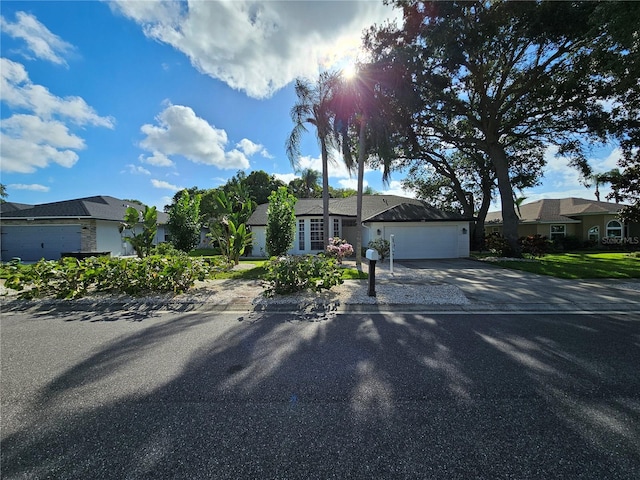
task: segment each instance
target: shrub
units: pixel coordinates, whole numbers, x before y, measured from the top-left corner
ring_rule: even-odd
[[[182,255],[186,253],[181,250],[177,249],[172,243],[168,242],[163,242],[151,248],[151,255],[158,255],[168,257]]]
[[[585,246],[584,242],[578,237],[573,235],[566,236],[557,238],[553,241],[554,246],[557,251],[567,251],[578,250],[584,248]]]
[[[353,246],[344,240],[337,237],[332,237],[328,239],[328,244],[326,248],[325,253],[327,257],[336,258],[338,264],[341,264],[344,257],[352,256],[354,252]]]
[[[323,255],[305,255],[303,256],[286,256],[272,259],[266,264],[267,270],[265,280],[268,284],[265,293],[266,297],[276,294],[289,294],[307,290],[320,291],[343,283],[341,269],[334,258],[328,258]]]
[[[297,199],[289,193],[286,187],[279,187],[277,191],[273,191],[269,197],[269,204],[267,213],[266,244],[267,253],[271,256],[279,257],[286,254],[293,244],[295,237],[296,227],[295,206]]]
[[[495,232],[490,234],[485,237],[485,243],[486,247],[490,252],[495,254],[501,257],[509,257],[513,255],[513,251],[505,238],[498,232]]]
[[[92,288],[100,292],[123,293],[134,295],[171,292],[182,293],[192,286],[197,278],[203,280],[210,270],[202,259],[196,259],[183,255],[168,257],[154,255],[143,258],[90,258],[83,260],[64,258],[58,261],[41,261],[27,268],[10,267],[10,274],[5,286],[19,291],[19,297],[28,299],[51,296],[58,298],[70,299],[82,297]]]
[[[521,237],[519,240],[522,249],[522,253],[531,255],[539,257],[543,256],[549,252],[550,244],[548,237],[537,234],[525,237]]]
[[[376,238],[368,243],[368,248],[373,249],[377,251],[379,255],[379,260],[382,261],[389,256],[390,252],[390,242],[382,238]],[[365,255],[363,253],[363,258]]]

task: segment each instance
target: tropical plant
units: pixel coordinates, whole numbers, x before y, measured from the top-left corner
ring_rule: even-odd
[[[381,93],[388,87],[389,80],[385,71],[372,64],[359,64],[355,77],[347,79],[340,78],[335,88],[335,93],[330,103],[335,115],[334,123],[335,135],[341,144],[344,162],[350,171],[354,166],[353,149],[357,149],[357,185],[356,218],[356,268],[361,271],[362,232],[361,228],[365,164],[370,157],[375,157],[383,168],[383,182],[387,182],[390,175],[391,162],[395,155],[393,151],[391,125]],[[357,148],[352,138],[357,135]]]
[[[233,264],[238,264],[240,257],[252,243],[253,237],[244,223],[252,213],[254,206],[254,202],[245,196],[243,187],[235,187],[228,196],[222,189],[218,191],[215,198],[216,205],[213,217],[214,221],[210,225],[211,232],[207,236],[216,239],[224,256]]]
[[[240,257],[245,253],[246,248],[252,246],[253,234],[249,231],[244,223],[236,225],[232,219],[227,218],[223,228],[224,236],[218,238],[219,243],[223,254],[231,264],[238,265]]]
[[[266,245],[267,254],[271,257],[278,257],[286,254],[292,246],[294,241],[296,228],[295,205],[298,199],[289,193],[286,187],[279,187],[278,190],[272,193],[269,198],[269,204],[267,212]]]
[[[155,206],[153,207],[145,206],[144,212],[140,212],[135,208],[130,206],[126,210],[124,220],[120,226],[120,232],[129,231],[130,235],[124,236],[124,240],[132,245],[138,257],[143,258],[149,254],[153,246],[153,242],[157,232],[157,211]],[[142,229],[139,233],[140,225],[141,224]]]
[[[287,156],[294,167],[298,164],[298,159],[300,155],[300,143],[303,133],[307,131],[306,124],[314,125],[316,131],[316,136],[321,149],[322,169],[323,228],[323,241],[326,246],[329,236],[329,199],[328,166],[330,158],[330,149],[336,145],[336,137],[334,133],[333,122],[334,114],[331,106],[335,88],[339,78],[339,74],[335,72],[322,72],[315,85],[305,80],[300,79],[296,80],[295,89],[298,100],[290,112],[294,127],[285,144]]]
[[[200,218],[200,207],[201,195],[197,194],[191,197],[187,190],[183,190],[181,195],[178,199],[169,209],[168,213],[169,215],[168,228],[171,235],[171,241],[176,248],[184,252],[189,252],[199,244],[200,240],[201,227]]]

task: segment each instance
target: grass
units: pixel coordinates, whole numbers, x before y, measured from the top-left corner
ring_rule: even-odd
[[[241,260],[240,264],[246,268],[235,269],[227,272],[219,272],[212,276],[213,279],[253,280],[261,280],[266,273],[266,264],[269,260],[252,260]],[[345,280],[351,280],[368,279],[368,274],[361,272],[354,268],[343,268],[342,277]],[[252,264],[254,268],[247,268]]]
[[[572,279],[608,278],[619,279],[640,278],[640,257],[618,252],[608,253],[573,253],[549,254],[532,262],[504,261],[492,262],[492,264],[507,268],[519,270],[561,278]]]

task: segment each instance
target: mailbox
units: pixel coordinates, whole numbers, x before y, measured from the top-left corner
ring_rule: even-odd
[[[368,260],[372,260],[375,261],[379,260],[379,254],[377,250],[373,249],[367,249],[366,254],[367,255],[365,255]]]

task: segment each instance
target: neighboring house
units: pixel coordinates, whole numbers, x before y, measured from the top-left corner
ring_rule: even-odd
[[[96,196],[85,198],[35,205],[29,205],[7,202],[0,204],[0,244],[2,261],[8,261],[16,257],[28,262],[37,261],[41,259],[58,260],[64,252],[94,252],[109,253],[113,256],[130,255],[136,254],[131,245],[123,240],[127,232],[120,232],[120,226],[124,218],[127,207],[131,206],[142,212],[145,206],[108,196]],[[156,242],[164,241],[168,216],[165,212],[158,212],[158,231],[156,237]]]
[[[389,239],[392,234],[395,242],[394,258],[401,259],[457,258],[469,256],[470,219],[458,214],[443,212],[428,205],[423,201],[391,195],[363,196],[362,223],[362,245],[366,246],[368,242],[377,238]],[[322,199],[299,199],[295,205],[296,225],[296,233],[293,247],[289,253],[296,254],[314,254],[324,250],[323,228],[323,214]],[[331,236],[343,238],[355,247],[356,239],[356,205],[357,197],[329,199],[330,226],[329,231]],[[261,204],[247,222],[254,234],[252,255],[263,257],[267,255],[265,246],[268,204]]]
[[[579,198],[566,198],[562,199],[544,199],[519,206],[520,222],[518,228],[519,236],[541,235],[553,239],[557,239],[569,236],[573,236],[584,242],[588,242],[599,245],[623,244],[640,245],[640,224],[636,223],[625,224],[616,216],[623,205],[614,203],[596,201]],[[485,224],[485,230],[487,234],[497,232],[502,233],[502,212],[489,212]]]

